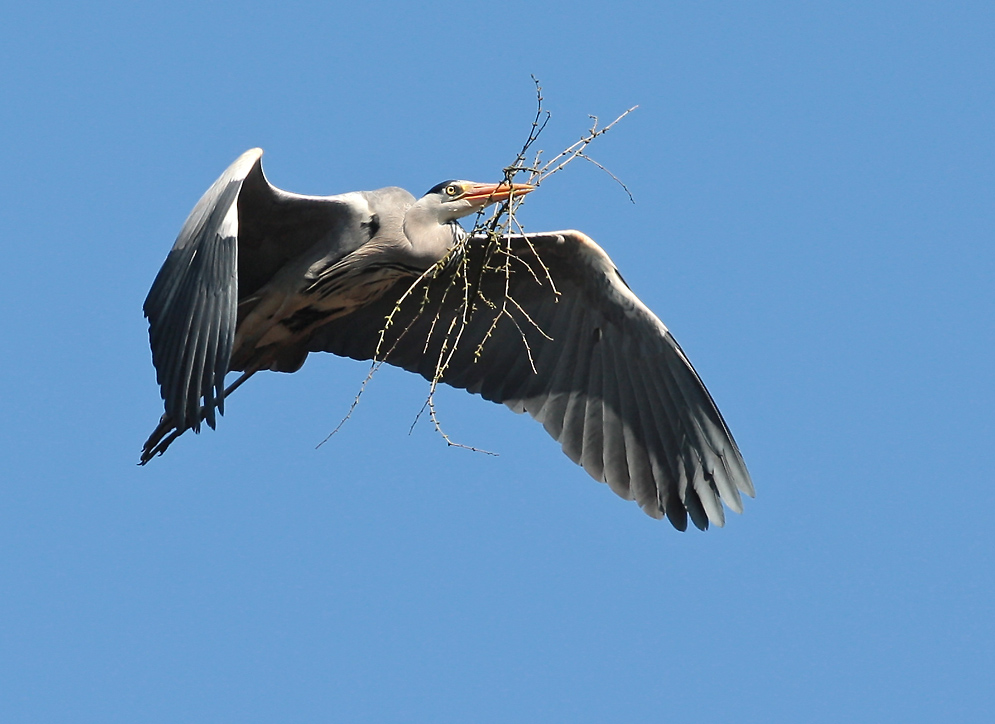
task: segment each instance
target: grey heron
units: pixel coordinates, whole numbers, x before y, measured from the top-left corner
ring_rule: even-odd
[[[213,429],[227,395],[258,370],[297,371],[311,352],[323,351],[362,360],[380,360],[530,414],[561,444],[564,454],[623,498],[635,500],[646,513],[685,530],[688,516],[699,529],[725,524],[722,503],[741,513],[741,493],[754,494],[752,482],[735,441],[706,388],[668,329],[631,291],[606,253],[585,234],[574,230],[504,235],[497,253],[491,236],[468,236],[457,219],[533,189],[527,184],[483,184],[453,180],[437,185],[419,199],[397,187],[323,197],[289,193],[272,186],[262,172],[260,148],[242,154],[205,193],[186,220],[145,301],[153,361],[166,413],[143,447],[141,465],[162,452],[185,430],[199,431],[203,420]],[[223,386],[228,372],[242,373],[228,389]],[[461,292],[453,292],[454,276],[461,275]]]

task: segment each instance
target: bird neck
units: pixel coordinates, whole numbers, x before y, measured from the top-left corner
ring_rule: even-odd
[[[416,203],[410,207],[404,217],[403,226],[404,234],[410,246],[410,253],[420,264],[426,268],[445,256],[456,243],[467,235],[456,220],[441,222],[437,215]]]

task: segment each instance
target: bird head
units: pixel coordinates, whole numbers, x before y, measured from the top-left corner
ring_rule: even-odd
[[[460,180],[448,180],[437,185],[431,189],[419,200],[420,204],[437,211],[439,223],[445,223],[474,213],[491,204],[508,200],[511,196],[523,196],[536,188],[530,184],[486,183],[478,183]]]

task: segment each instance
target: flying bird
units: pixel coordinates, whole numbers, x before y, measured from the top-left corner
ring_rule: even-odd
[[[529,184],[488,184],[449,179],[418,198],[397,187],[320,197],[294,194],[273,187],[264,176],[258,147],[241,155],[204,194],[184,224],[145,301],[152,357],[166,412],[141,451],[143,466],[186,430],[200,431],[202,421],[213,428],[227,396],[258,370],[295,372],[310,353],[322,351],[362,360],[383,361],[532,415],[562,447],[564,454],[623,498],[635,500],[646,513],[684,531],[688,517],[700,529],[724,524],[723,505],[742,513],[741,493],[754,496],[754,488],[739,449],[708,391],[668,329],[631,291],[606,253],[587,235],[575,230],[521,234],[466,233],[457,220],[534,190]],[[242,373],[226,390],[224,381],[229,371]]]

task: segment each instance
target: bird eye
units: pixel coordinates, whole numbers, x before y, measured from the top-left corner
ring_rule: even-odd
[[[445,192],[448,196],[453,196],[453,197],[458,195],[460,190],[456,185],[450,185],[446,187]]]

